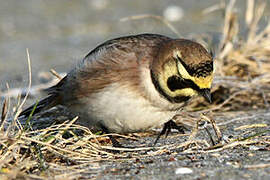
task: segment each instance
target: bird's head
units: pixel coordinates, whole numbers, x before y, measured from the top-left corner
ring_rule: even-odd
[[[211,97],[210,90],[213,79],[213,58],[212,54],[207,51],[203,46],[198,43],[189,40],[181,39],[177,39],[175,40],[171,40],[163,43],[157,51],[157,55],[151,66],[151,71],[152,79],[154,83],[157,90],[167,99],[172,102],[178,103],[195,95],[200,95],[204,97],[207,101],[211,102]]]

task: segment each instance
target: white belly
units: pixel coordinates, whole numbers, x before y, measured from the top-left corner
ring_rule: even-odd
[[[101,92],[97,93],[89,97],[82,99],[80,106],[71,106],[71,111],[77,113],[81,116],[79,120],[79,123],[85,126],[91,127],[95,126],[99,127],[101,124],[107,128],[111,132],[123,133],[143,131],[163,124],[171,119],[175,115],[176,111],[171,111],[163,109],[159,107],[153,106],[150,101],[139,95],[131,92],[128,88],[120,87],[116,84],[106,88]]]

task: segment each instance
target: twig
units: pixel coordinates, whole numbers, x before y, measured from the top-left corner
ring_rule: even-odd
[[[234,93],[222,103],[218,105],[215,107],[205,110],[199,111],[199,113],[204,113],[217,110],[224,106],[226,104],[235,97],[240,94],[244,91],[247,91],[245,90],[242,90],[238,91]]]
[[[22,102],[19,106],[16,112],[15,113],[14,117],[14,121],[18,122],[15,124],[19,126],[18,128],[21,130],[23,129],[21,124],[18,120],[18,118],[22,110],[23,105],[25,104],[26,100],[27,99],[31,88],[32,80],[31,64],[31,62],[29,52],[27,48],[26,51],[27,55],[28,69],[29,74],[28,82],[29,80],[28,85],[28,89],[24,98]]]
[[[236,130],[242,130],[252,128],[258,128],[267,127],[267,124],[253,124],[249,125],[244,125],[233,129]]]
[[[167,145],[163,146],[155,147],[150,147],[134,148],[120,148],[108,146],[100,146],[104,149],[110,150],[123,151],[129,152],[136,151],[151,150],[158,149],[162,149],[170,147]]]
[[[229,143],[221,146],[220,148],[216,149],[217,148],[213,149],[212,147],[205,149],[208,153],[213,152],[217,152],[222,151],[226,149],[232,148],[240,145],[248,145],[256,143],[258,141],[234,141],[236,142]]]
[[[244,168],[249,169],[255,169],[262,168],[266,168],[270,167],[270,163],[268,164],[260,164],[252,165],[248,165],[244,166]]]
[[[254,14],[254,0],[247,0],[247,5],[246,10],[245,21],[248,26],[250,26],[250,25],[252,22]]]
[[[205,15],[221,9],[225,8],[226,6],[224,1],[222,1],[219,3],[206,8],[202,11],[202,15],[203,13]]]
[[[13,126],[14,121],[12,121],[8,126],[6,131],[5,132],[4,136],[6,137],[10,131],[10,130]],[[9,113],[10,105],[10,97],[8,97],[8,111]],[[6,83],[7,91],[9,91],[10,87],[9,89],[9,85],[10,84]],[[1,129],[4,129],[5,125],[4,127],[4,123],[3,121]]]
[[[261,116],[261,114],[254,114],[256,115],[243,116],[231,119],[231,120],[221,123],[217,124],[220,126],[226,125],[230,123],[235,123],[233,122],[249,119],[254,119],[259,116]],[[264,113],[265,116],[270,116],[270,113]]]
[[[124,22],[130,20],[137,20],[141,19],[150,18],[155,19],[160,21],[164,24],[173,32],[179,37],[182,37],[180,33],[178,31],[171,23],[161,16],[154,15],[148,14],[140,14],[142,15],[137,15],[126,17],[119,20],[122,22]]]
[[[230,22],[232,18],[234,3],[235,5],[235,0],[230,0],[228,5],[226,7],[225,12],[225,16],[223,32],[223,36],[222,41],[221,41],[219,46],[222,51],[221,50],[221,54],[224,49],[222,48],[224,48],[226,43],[227,43],[228,38],[231,27],[232,24]]]
[[[6,98],[5,97],[2,107],[1,121],[0,124],[0,132],[2,130],[4,122],[5,121],[7,117],[8,107],[8,102],[7,104],[8,99]]]
[[[52,74],[53,75],[60,80],[62,79],[62,76],[53,69],[50,70],[50,71]]]
[[[61,151],[65,153],[67,153],[79,156],[79,157],[83,156],[84,157],[89,157],[89,154],[81,152],[79,153],[80,152],[76,152],[68,150],[52,145],[48,143],[44,142],[31,138],[25,137],[24,136],[20,138],[23,140],[24,140],[37,143],[38,144],[43,145],[48,148],[57,149],[55,150]]]
[[[15,116],[16,118],[16,115],[18,116],[20,112],[21,111],[23,106],[25,103],[30,91],[32,82],[32,75],[31,66],[31,62],[29,52],[27,47],[26,51],[27,55],[28,71],[29,75],[28,73],[29,77],[28,75],[29,79],[28,77],[28,90],[22,102],[19,107],[19,108]]]
[[[260,2],[262,3],[258,3],[257,7],[255,8],[253,18],[249,25],[249,29],[247,43],[249,45],[254,43],[254,38],[256,35],[257,31],[257,27],[258,23],[262,16],[265,8],[266,7],[266,3],[264,2]]]
[[[212,126],[217,137],[218,137],[218,138],[219,143],[222,139],[222,134],[220,130],[215,121],[211,118],[206,117],[205,115],[201,114],[201,118],[211,123]]]

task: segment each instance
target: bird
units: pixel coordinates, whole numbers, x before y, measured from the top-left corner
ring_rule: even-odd
[[[45,90],[48,95],[36,104],[29,107],[21,112],[20,116],[28,116],[51,108],[58,105],[64,106],[79,117],[78,123],[95,131],[102,131],[106,133],[118,133],[123,134],[128,133],[143,132],[155,127],[159,127],[163,125],[163,129],[157,139],[158,140],[160,136],[174,128],[183,131],[172,119],[175,115],[180,112],[193,97],[198,96],[204,97],[207,101],[211,102],[211,93],[210,91],[213,79],[213,55],[200,44],[192,40],[176,38],[171,38],[165,35],[149,34],[141,34],[125,36],[109,40],[99,45],[91,51],[61,80],[55,85]],[[119,145],[111,135],[112,144]]]

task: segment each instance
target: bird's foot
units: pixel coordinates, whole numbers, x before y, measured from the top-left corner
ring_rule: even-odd
[[[161,136],[165,134],[165,138],[167,138],[168,134],[170,133],[172,129],[175,129],[182,134],[186,133],[183,131],[187,129],[183,126],[178,126],[173,120],[169,120],[169,121],[165,123],[162,130],[157,137],[154,143],[154,147],[158,141],[159,140]]]

